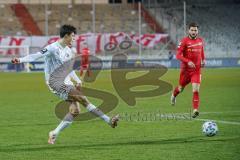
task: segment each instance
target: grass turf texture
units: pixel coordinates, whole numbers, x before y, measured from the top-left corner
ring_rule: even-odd
[[[54,114],[54,107],[60,100],[49,92],[44,82],[44,77],[43,73],[0,73],[0,125],[1,129],[0,134],[0,160],[14,159],[21,160],[31,159],[38,160],[82,159],[86,160],[90,159],[101,160],[130,160],[134,159],[143,160],[163,159],[164,160],[193,159],[197,160],[204,159],[239,159],[240,153],[240,110],[239,106],[240,102],[239,94],[240,86],[240,69],[231,68],[229,69],[207,69],[203,71],[202,81],[200,96],[201,100],[200,113],[200,119],[211,119],[238,123],[234,124],[228,124],[217,122],[220,131],[218,135],[214,137],[205,137],[201,132],[201,127],[204,121],[188,120],[169,120],[165,119],[154,121],[121,121],[116,129],[112,129],[99,119],[90,121],[76,122],[70,127],[60,134],[55,145],[47,145],[48,132],[52,129],[56,127],[59,121]],[[138,99],[136,107],[130,107],[119,98],[119,103],[117,108],[109,114],[120,113],[134,114],[138,112],[143,113],[153,113],[157,112],[166,113],[188,113],[191,105],[192,93],[189,85],[178,98],[177,103],[175,107],[170,106],[170,93],[157,97]],[[111,83],[109,71],[102,71],[94,83],[84,83],[85,86],[109,92],[117,96],[117,95]],[[179,70],[170,70],[161,78],[175,86],[178,83]],[[91,98],[93,103],[99,104],[98,100]]]

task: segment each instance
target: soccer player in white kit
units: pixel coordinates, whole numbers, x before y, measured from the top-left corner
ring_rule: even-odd
[[[69,111],[65,116],[58,126],[53,130],[49,132],[49,136],[48,143],[50,144],[54,144],[58,135],[63,129],[67,127],[72,123],[74,119],[80,112],[79,103],[83,105],[88,111],[101,118],[113,128],[115,128],[119,119],[118,115],[114,116],[111,118],[106,115],[100,110],[91,103],[83,94],[80,89],[81,87],[81,80],[80,80],[71,66],[73,66],[75,55],[75,51],[69,47],[75,41],[76,27],[69,25],[63,25],[60,29],[60,39],[57,41],[47,46],[39,52],[32,54],[26,56],[21,58],[13,58],[11,62],[15,64],[31,62],[43,57],[45,62],[45,66],[44,70],[45,74],[45,79],[46,83],[51,91],[62,99],[71,102],[69,109]],[[75,86],[71,80],[75,81],[76,85]]]

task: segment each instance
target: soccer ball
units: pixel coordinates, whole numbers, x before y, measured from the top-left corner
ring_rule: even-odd
[[[204,134],[205,135],[209,137],[215,136],[217,134],[218,130],[217,124],[216,123],[211,121],[208,121],[204,123],[202,127],[202,130]]]

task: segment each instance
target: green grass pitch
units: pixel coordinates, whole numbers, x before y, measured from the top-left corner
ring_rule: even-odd
[[[0,160],[74,160],[135,160],[191,160],[213,160],[217,159],[222,160],[234,160],[239,159],[240,155],[240,68],[231,68],[227,69],[206,69],[203,71],[202,82],[200,92],[201,103],[200,108],[200,116],[198,120],[162,118],[163,119],[145,119],[144,116],[149,113],[157,115],[157,113],[165,114],[176,113],[189,113],[191,102],[191,88],[189,85],[177,99],[177,103],[175,107],[170,106],[170,93],[157,97],[137,99],[137,105],[134,107],[130,107],[123,101],[119,97],[113,88],[110,78],[110,71],[102,71],[94,83],[84,83],[85,86],[109,92],[113,94],[119,98],[118,108],[107,114],[112,115],[116,113],[132,115],[139,113],[142,117],[133,119],[123,119],[116,129],[112,129],[102,121],[98,119],[89,121],[76,122],[60,134],[55,145],[51,145],[47,144],[48,132],[57,126],[60,120],[55,117],[54,110],[55,106],[60,100],[48,90],[44,82],[44,77],[43,73],[0,73]],[[206,137],[202,134],[201,129],[204,119],[209,119],[216,120],[219,128],[219,134],[213,137]],[[178,81],[179,70],[170,70],[161,78],[175,86]],[[94,104],[99,104],[99,100],[90,98]]]

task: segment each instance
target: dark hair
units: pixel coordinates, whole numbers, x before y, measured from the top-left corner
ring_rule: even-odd
[[[189,30],[191,27],[195,27],[199,28],[198,24],[194,22],[191,22],[188,26]]]
[[[76,35],[76,28],[74,26],[70,25],[63,25],[62,27],[61,25],[60,32],[60,38],[63,38],[66,34],[69,35],[72,33],[75,33]]]

